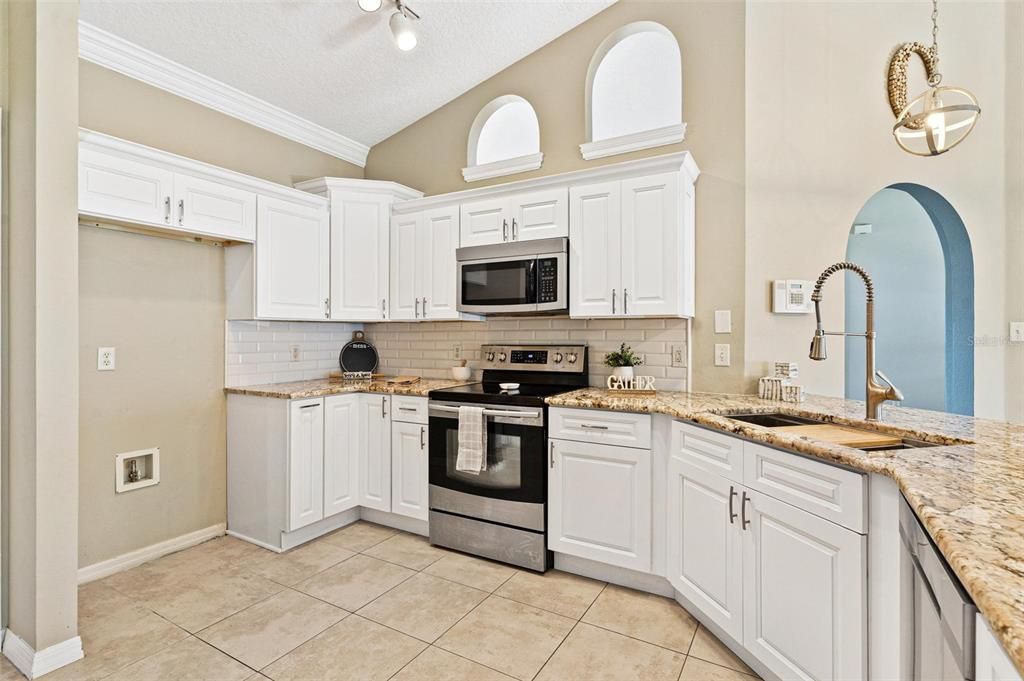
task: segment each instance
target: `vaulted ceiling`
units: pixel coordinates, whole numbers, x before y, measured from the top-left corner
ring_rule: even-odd
[[[311,1],[305,0],[251,2],[202,0],[81,0],[81,20],[316,124],[369,147],[383,140],[601,11],[615,0],[467,0],[459,1],[409,0],[411,7],[423,17],[417,24],[419,46],[409,53],[396,50],[387,23],[394,10],[393,0],[386,0],[378,13],[363,13],[354,0]]]

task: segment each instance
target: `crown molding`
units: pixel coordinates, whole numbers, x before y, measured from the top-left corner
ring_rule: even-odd
[[[118,72],[281,136],[364,168],[370,147],[307,120],[231,86],[209,77],[81,20],[79,26],[79,54],[81,58]]]

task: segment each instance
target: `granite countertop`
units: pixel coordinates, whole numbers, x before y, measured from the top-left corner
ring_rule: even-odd
[[[332,382],[325,378],[321,379],[225,388],[225,393],[285,399],[300,399],[350,393],[383,393],[387,394],[426,397],[430,391],[443,389],[466,384],[473,381],[446,379],[424,379],[412,384],[401,384],[389,383],[385,380]]]
[[[882,474],[894,479],[1019,670],[1024,673],[1024,461],[1024,425],[931,411],[887,406],[883,408],[883,422],[865,423],[863,402],[811,395],[805,402],[794,404],[763,400],[751,395],[660,392],[653,396],[617,396],[604,389],[588,388],[548,398],[547,403],[554,406],[665,414],[771,445],[838,463],[866,472]],[[781,412],[863,427],[940,444],[934,447],[867,452],[775,431],[768,428],[729,419],[727,415],[753,412]]]

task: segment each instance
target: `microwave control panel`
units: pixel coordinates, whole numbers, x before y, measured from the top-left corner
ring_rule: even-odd
[[[579,373],[585,372],[587,366],[586,355],[587,346],[527,345],[482,345],[481,350],[481,358],[480,367],[484,369],[499,369],[529,371],[549,371]]]
[[[538,303],[549,303],[558,301],[558,287],[557,283],[558,275],[558,266],[556,258],[540,258],[538,261]]]

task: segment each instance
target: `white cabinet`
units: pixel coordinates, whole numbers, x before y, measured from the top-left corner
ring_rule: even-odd
[[[651,474],[651,452],[646,449],[552,439],[549,443],[550,451],[548,514],[548,546],[551,550],[645,572],[651,570],[651,531],[652,509]]]
[[[324,399],[324,432],[323,499],[324,518],[358,506],[359,502],[359,458],[358,454],[359,428],[358,394],[331,395]]]
[[[985,620],[979,613],[976,617],[976,681],[1021,681],[1022,677]]]
[[[459,207],[449,206],[416,213],[394,215],[391,219],[391,303],[388,317],[393,320],[431,320],[460,319],[456,297],[456,268],[455,253],[458,243]]]
[[[673,586],[717,625],[736,640],[742,640],[743,611],[742,533],[737,530],[739,496],[742,488],[731,481],[703,470],[682,460],[673,452],[668,461],[668,512],[667,577]]]
[[[290,202],[276,198],[260,197],[258,203],[256,258],[256,316],[260,318],[323,320],[327,316],[329,289],[329,213],[324,209]]]
[[[290,406],[288,469],[288,530],[292,531],[321,520],[324,516],[323,499],[324,424],[323,403],[321,399],[293,401]]]
[[[697,169],[684,166],[683,170],[573,186],[570,190],[570,317],[688,317],[693,315],[694,264],[693,183]]]
[[[80,148],[79,155],[78,195],[79,212],[88,215],[156,225],[171,225],[174,174],[171,170],[158,166],[87,148]]]
[[[429,463],[428,458],[427,425],[394,421],[392,425],[391,453],[392,457],[392,485],[391,512],[420,520],[426,521],[429,515],[428,492]]]
[[[391,473],[391,428],[389,396],[377,394],[360,394],[358,398],[358,426],[359,506],[390,512],[392,484]]]
[[[239,241],[254,241],[256,236],[257,212],[257,197],[255,193],[200,178],[179,173],[174,176],[174,205],[176,224],[191,233],[209,234]]]
[[[463,203],[460,210],[460,243],[461,247],[568,236],[568,196],[566,186],[541,189]]]
[[[747,503],[743,566],[743,583],[747,589],[744,605],[744,647],[781,678],[816,679],[866,679],[866,540],[864,536],[760,493],[754,493]]]

